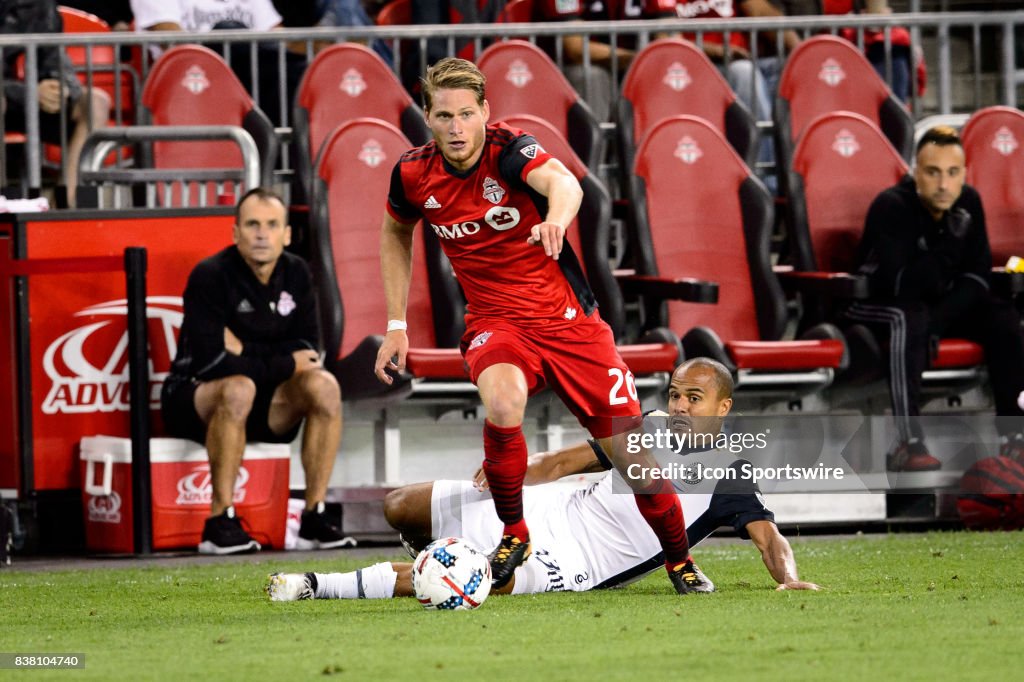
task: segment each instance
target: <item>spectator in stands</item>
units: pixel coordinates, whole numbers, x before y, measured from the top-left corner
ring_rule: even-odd
[[[133,18],[130,0],[61,0],[61,5],[91,13],[104,21],[115,31],[129,31]]]
[[[319,17],[315,23],[317,27],[373,26],[374,22],[368,14],[362,0],[318,0]],[[370,42],[370,46],[390,67],[393,63],[393,54],[390,46],[384,40],[374,40]]]
[[[1016,399],[1024,386],[1024,344],[1019,316],[1010,303],[993,297],[989,281],[992,262],[981,200],[975,189],[965,184],[965,155],[956,130],[941,125],[928,130],[917,145],[914,173],[880,194],[869,208],[859,254],[860,272],[869,278],[872,294],[867,302],[854,304],[848,312],[849,318],[867,325],[889,341],[889,377],[893,410],[901,441],[888,458],[889,470],[931,470],[940,468],[941,462],[929,453],[922,440],[922,430],[916,418],[920,413],[921,374],[927,367],[940,337],[953,336],[968,338],[982,344],[994,395],[997,415],[1014,418],[996,419],[1003,441],[1000,454],[1013,455],[1024,449],[1024,439],[1020,432],[1022,411]]]
[[[234,490],[247,440],[291,443],[305,419],[301,453],[306,485],[306,507],[299,532],[300,548],[331,548],[352,544],[325,515],[324,497],[341,438],[342,424],[340,390],[335,376],[323,369],[319,347],[320,337],[315,295],[309,270],[303,260],[283,250],[292,241],[286,206],[278,195],[261,187],[247,192],[237,204],[233,245],[200,262],[189,276],[183,299],[184,313],[176,356],[162,391],[162,412],[170,434],[205,443],[210,461],[210,476],[213,487],[211,517],[206,520],[199,551],[205,554],[226,554],[259,550],[261,546],[246,533],[233,509]]]
[[[442,0],[438,2],[411,2],[410,22],[415,25],[469,24],[482,24],[495,23],[507,0]],[[421,89],[420,80],[427,68],[443,58],[450,56],[457,56],[471,61],[475,60],[474,40],[461,39],[455,42],[456,55],[448,55],[448,38],[435,38],[427,41],[425,60],[421,63],[418,46],[407,54],[403,53],[401,80],[414,98],[419,98]]]
[[[781,62],[778,55],[759,57],[756,64],[752,61],[750,40],[748,32],[730,32],[728,45],[723,33],[707,32],[702,35],[704,52],[719,66],[733,90],[759,121],[768,121],[772,120],[772,102],[781,70]],[[741,15],[749,17],[781,17],[783,13],[768,0],[721,0],[711,4],[704,0],[677,0],[675,7],[677,17],[686,19],[707,18],[731,18]],[[762,140],[758,158],[760,164],[774,167],[775,157],[770,136],[765,136]],[[793,50],[800,41],[795,31],[783,31],[784,49]],[[767,181],[773,193],[776,187],[775,176],[767,176]],[[684,34],[685,39],[696,41],[696,34]]]
[[[276,11],[272,0],[131,0],[137,31],[184,31],[192,33],[207,33],[217,29],[247,29],[255,31],[269,31],[283,26],[282,16]],[[259,79],[259,106],[276,125],[283,125],[307,63],[305,43],[289,45],[285,53],[285,72],[286,94],[285,101],[281,101],[278,89],[280,78],[276,45],[261,45],[257,51],[257,68]],[[230,50],[231,67],[249,92],[254,91],[252,79],[251,55],[248,43],[233,43]]]
[[[58,47],[41,47],[38,51],[37,97],[39,109],[39,132],[42,140],[57,145],[68,144],[63,158],[64,182],[67,188],[69,205],[74,205],[79,157],[87,135],[94,128],[105,126],[109,117],[111,106],[110,97],[102,90],[83,87],[63,51]],[[0,32],[8,34],[43,33],[62,33],[62,22],[54,0],[37,0],[33,2],[14,0],[0,0]],[[4,131],[26,132],[27,85],[20,80],[17,64],[24,54],[22,49],[3,50],[3,82],[2,105],[4,117]]]
[[[609,120],[613,94],[620,84],[612,82],[611,74],[613,61],[620,80],[635,57],[637,45],[631,37],[619,36],[613,48],[609,38],[594,36],[589,39],[584,35],[567,35],[561,40],[566,77],[577,91],[581,93],[600,121]],[[536,0],[534,7],[534,21],[611,21],[674,16],[676,0],[641,0],[637,2],[612,2],[608,0],[589,2],[582,0]],[[590,69],[584,69],[584,50],[589,50]],[[556,59],[556,51],[553,45],[545,44],[545,48],[552,57]]]
[[[893,27],[890,32],[892,76],[891,81],[886,77],[885,33],[880,29],[865,29],[863,41],[866,56],[882,78],[887,79],[894,94],[902,101],[908,102],[916,74],[919,95],[923,93],[926,76],[924,61],[912,53],[909,31],[902,27]],[[857,14],[890,14],[892,10],[887,0],[783,0],[786,4],[795,6],[786,8],[786,14],[819,14],[834,15]],[[857,45],[857,29],[845,28],[840,31],[841,36]]]
[[[365,4],[360,0],[317,0],[298,3],[281,0],[273,0],[274,7],[282,17],[282,24],[286,27],[351,27],[373,26],[374,22],[367,12]],[[375,40],[370,43],[371,48],[387,62],[389,66],[394,62],[391,49],[387,42],[380,40]],[[315,47],[317,52],[331,42],[317,41]],[[367,43],[361,39],[360,43]]]

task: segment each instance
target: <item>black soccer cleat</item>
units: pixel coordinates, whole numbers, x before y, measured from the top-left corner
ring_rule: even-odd
[[[499,544],[489,556],[492,576],[492,589],[498,589],[505,586],[512,579],[515,569],[529,557],[531,552],[531,546],[529,542],[512,535],[503,535]]]
[[[692,561],[692,559],[688,559],[683,563],[679,564],[673,568],[668,570],[669,577],[678,594],[703,593],[711,593],[715,591],[715,586]]]

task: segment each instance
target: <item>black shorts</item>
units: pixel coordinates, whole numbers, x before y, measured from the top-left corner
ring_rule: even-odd
[[[199,384],[189,381],[175,381],[169,378],[164,384],[161,396],[161,408],[166,430],[169,436],[192,440],[201,443],[205,443],[207,426],[197,413],[194,402],[194,396]],[[257,386],[256,397],[246,423],[246,442],[291,443],[298,434],[301,424],[301,420],[285,433],[277,434],[272,431],[269,425],[269,411],[275,387]]]
[[[6,101],[4,113],[4,132],[26,132],[25,102],[26,88],[25,83],[15,82],[5,82],[3,92]],[[42,141],[57,145],[62,144],[61,129],[61,112],[47,113],[40,110],[39,115],[40,136]],[[74,105],[73,97],[65,97],[64,113],[65,119],[65,136],[63,141],[67,140],[73,132],[75,125],[72,116]]]

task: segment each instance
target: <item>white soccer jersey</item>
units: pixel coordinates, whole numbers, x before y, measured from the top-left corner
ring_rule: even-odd
[[[596,482],[581,488],[558,483],[524,487],[524,516],[530,528],[533,556],[516,571],[515,593],[566,590],[580,591],[626,585],[663,566],[664,561],[659,541],[640,513],[628,486],[614,474],[607,474]],[[755,520],[774,520],[773,514],[764,505],[755,482],[741,478],[743,461],[719,450],[675,457],[679,464],[695,472],[699,463],[704,473],[712,469],[718,476],[677,485],[690,489],[679,492],[691,548],[721,526],[731,526],[746,538],[745,525]],[[432,516],[434,537],[462,536],[486,552],[498,544],[503,527],[497,516],[489,493],[476,490],[470,482],[437,481],[432,492]]]
[[[250,29],[258,31],[269,30],[282,23],[282,19],[270,0],[130,0],[137,31],[145,30],[156,24],[169,22],[179,24],[184,31],[201,33],[210,32],[217,23],[228,21],[237,22]]]

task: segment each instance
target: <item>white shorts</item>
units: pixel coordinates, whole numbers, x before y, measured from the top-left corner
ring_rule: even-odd
[[[515,572],[514,594],[522,594],[564,590],[585,591],[594,587],[595,583],[586,567],[583,554],[568,525],[566,497],[574,494],[573,486],[524,486],[524,517],[528,519],[533,554]],[[503,526],[497,515],[490,492],[478,490],[470,481],[434,481],[431,498],[432,533],[434,538],[457,537],[465,539],[485,553],[490,553],[500,540]]]

